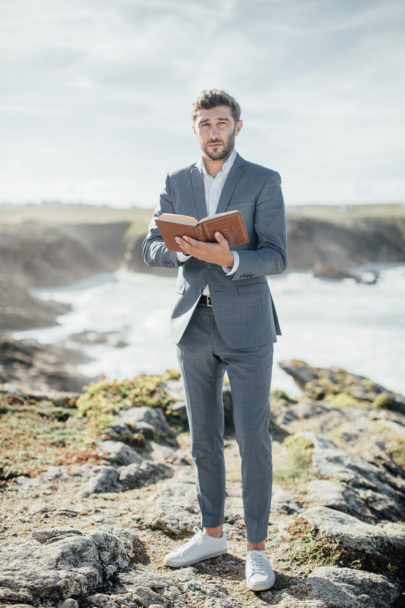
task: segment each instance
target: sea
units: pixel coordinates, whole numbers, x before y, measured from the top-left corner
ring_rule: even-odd
[[[278,364],[289,359],[300,359],[315,367],[336,366],[367,377],[391,390],[405,395],[405,264],[379,268],[379,279],[375,284],[359,283],[350,278],[341,280],[316,278],[309,272],[289,272],[268,279],[276,306],[282,331],[275,346],[272,388],[285,390],[292,395],[299,395],[300,391],[291,378],[282,371]],[[176,350],[170,340],[169,319],[174,297],[175,278],[120,270],[113,273],[100,273],[64,286],[32,290],[33,294],[45,300],[51,299],[71,304],[71,311],[58,317],[58,325],[12,333],[15,338],[34,338],[42,343],[59,343],[79,349],[88,356],[88,361],[77,366],[80,372],[92,377],[106,377],[120,380],[140,374],[154,374],[177,368]],[[86,331],[90,342],[78,343],[73,336]]]

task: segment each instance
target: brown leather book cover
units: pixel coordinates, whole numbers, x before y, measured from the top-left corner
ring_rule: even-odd
[[[162,213],[156,221],[157,226],[168,249],[181,252],[182,251],[175,241],[176,236],[188,235],[197,240],[203,241],[216,242],[215,236],[215,232],[219,231],[226,239],[231,247],[243,244],[248,243],[249,239],[242,215],[238,209],[226,212],[217,214],[203,218],[199,221],[191,216],[176,214]]]

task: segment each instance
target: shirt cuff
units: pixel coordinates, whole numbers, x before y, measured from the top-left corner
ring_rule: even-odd
[[[227,276],[230,276],[234,274],[238,268],[240,259],[239,256],[238,252],[234,251],[235,252],[232,252],[234,256],[234,263],[232,267],[226,267],[222,266],[223,269]]]
[[[178,262],[183,263],[190,259],[192,256],[185,254],[181,252],[176,252]]]

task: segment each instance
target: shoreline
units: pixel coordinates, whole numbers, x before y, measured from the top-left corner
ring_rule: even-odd
[[[0,323],[3,339],[11,339],[16,331],[57,326],[59,315],[68,313],[71,308],[69,304],[38,298],[30,289],[40,289],[56,285],[65,286],[99,273],[114,273],[120,269],[158,276],[175,276],[175,272],[169,273],[159,269],[153,273],[141,261],[141,245],[151,211],[137,209],[127,210],[54,204],[36,207],[22,206],[17,209],[12,206],[0,205]],[[294,272],[310,272],[313,276],[328,280],[352,280],[374,285],[383,269],[405,263],[405,206],[387,206],[379,206],[342,213],[338,207],[320,207],[314,211],[310,206],[291,210],[287,215],[289,267],[285,275]],[[12,349],[17,363],[9,362],[24,369],[30,356],[28,352],[31,347],[31,364],[35,369],[41,346],[32,344],[14,344]],[[81,344],[88,340],[102,340],[103,336],[87,335],[82,333]],[[3,380],[7,381],[7,363],[0,370]],[[52,364],[50,356],[49,364],[57,377],[57,359]],[[26,357],[24,365],[17,360]],[[82,348],[78,346],[77,357]]]

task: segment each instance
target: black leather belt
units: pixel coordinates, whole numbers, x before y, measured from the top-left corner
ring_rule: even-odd
[[[210,296],[208,295],[201,295],[199,302],[199,305],[208,306],[208,307],[212,307],[212,301]]]

